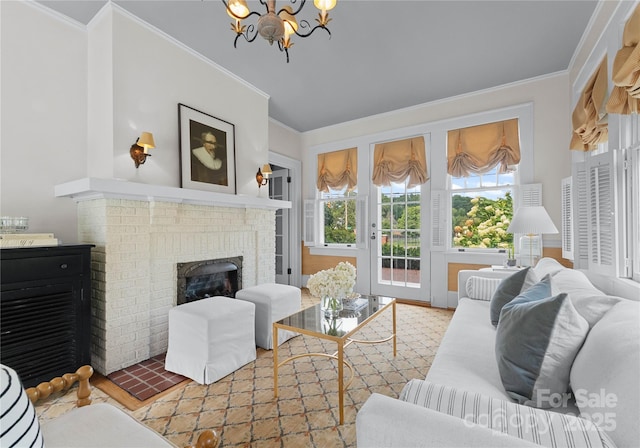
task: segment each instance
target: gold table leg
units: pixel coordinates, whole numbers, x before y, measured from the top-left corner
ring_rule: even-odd
[[[394,300],[392,304],[392,312],[393,344],[393,356],[396,357],[397,351],[397,346],[396,333],[397,335],[396,326],[396,301]]]
[[[342,342],[338,342],[338,368],[339,406],[339,424],[343,426],[344,420],[344,377],[343,379],[344,371],[343,359],[344,355],[344,346]]]
[[[273,339],[275,342],[273,345],[273,357],[274,371],[273,375],[274,381],[274,398],[278,398],[278,343],[277,345],[278,337],[278,330],[277,326],[273,323]]]

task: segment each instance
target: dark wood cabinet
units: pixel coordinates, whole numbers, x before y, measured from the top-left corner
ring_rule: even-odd
[[[31,387],[65,373],[73,372],[83,364],[90,364],[91,307],[91,278],[90,263],[92,245],[67,245],[48,247],[10,248],[0,249],[0,362],[13,368],[19,375],[25,387]]]

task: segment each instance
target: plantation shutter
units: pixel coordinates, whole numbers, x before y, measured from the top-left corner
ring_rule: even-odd
[[[425,145],[424,136],[384,143],[375,145],[374,154],[374,161],[372,179],[373,184],[379,186],[388,186],[392,183],[402,183],[408,179],[408,188],[412,188],[419,185],[426,183],[428,179]]]
[[[572,194],[572,177],[562,179],[561,184],[561,208],[562,224],[561,228],[562,240],[562,257],[569,260],[573,260],[573,228],[572,209],[573,205]]]
[[[632,248],[630,255],[630,261],[627,263],[630,276],[636,281],[640,283],[640,146],[629,149],[628,158],[629,165],[626,171],[627,180],[626,184],[630,193],[630,203],[629,208],[632,214],[632,223],[629,228],[630,236],[632,243]]]
[[[506,173],[512,165],[517,165],[520,161],[519,125],[517,118],[508,120],[464,128],[451,130],[447,134],[447,155],[448,173],[454,177],[467,177],[472,173],[481,174],[489,171],[500,164],[499,173]]]
[[[590,151],[596,148],[598,144],[608,141],[608,119],[605,107],[605,99],[607,92],[608,83],[607,76],[607,58],[605,57],[596,71],[587,83],[575,107],[572,115],[573,131],[570,146],[570,150],[575,150]]]
[[[369,237],[368,239],[368,208],[367,206],[368,202],[368,198],[365,196],[359,196],[356,200],[356,217],[357,221],[356,236],[356,247],[360,249],[366,249],[368,246]]]
[[[431,195],[431,251],[445,251],[447,248],[447,235],[451,233],[447,231],[447,214],[448,210],[447,203],[449,195],[445,190],[432,190]]]
[[[589,208],[588,201],[587,172],[585,163],[574,164],[574,169],[572,177],[574,183],[573,188],[573,215],[574,219],[573,230],[575,236],[574,255],[574,268],[579,269],[587,269],[589,265],[589,235],[587,230],[589,225]]]
[[[317,189],[323,192],[329,192],[329,189],[340,190],[345,187],[350,191],[354,189],[357,185],[357,148],[351,148],[332,152],[318,154],[318,166]]]
[[[607,112],[628,115],[632,113],[638,113],[640,110],[640,6],[638,6],[631,17],[626,24],[623,35],[623,46],[617,53],[613,62],[612,75],[612,79],[614,86],[606,106]]]
[[[614,209],[613,200],[614,180],[612,152],[607,152],[590,158],[587,163],[588,168],[589,214],[589,237],[590,243],[589,266],[590,270],[596,269],[604,275],[615,275],[614,244],[615,225],[613,213]]]
[[[538,183],[539,184],[529,184],[521,185],[517,187],[516,194],[516,201],[514,205],[514,209],[523,206],[527,207],[534,206],[542,206],[542,184]]]
[[[304,207],[303,214],[304,212],[303,230],[304,238],[303,238],[305,246],[316,246],[317,241],[316,222],[316,211],[319,203],[315,200],[304,200]]]

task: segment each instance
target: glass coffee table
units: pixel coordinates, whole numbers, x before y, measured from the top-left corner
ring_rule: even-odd
[[[358,301],[359,308],[353,310],[345,308],[337,319],[330,319],[325,317],[320,304],[302,310],[279,321],[273,323],[273,340],[278,342],[278,330],[283,329],[327,340],[337,342],[337,350],[334,354],[320,353],[308,353],[292,356],[281,361],[278,358],[278,344],[274,344],[273,352],[274,362],[274,397],[278,398],[278,369],[285,364],[301,357],[316,356],[326,357],[337,360],[338,366],[338,390],[340,425],[344,424],[344,391],[351,383],[354,377],[354,371],[352,365],[344,359],[344,349],[352,343],[376,344],[393,340],[393,356],[395,357],[397,351],[396,334],[396,299],[390,297],[367,295],[362,295]],[[392,333],[389,337],[379,340],[359,340],[351,337],[356,333],[383,313],[389,307],[392,311]],[[350,379],[345,384],[344,377],[344,365],[350,370]]]

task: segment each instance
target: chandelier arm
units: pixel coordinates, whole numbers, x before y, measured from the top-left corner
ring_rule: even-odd
[[[257,30],[253,24],[249,24],[245,32],[238,32],[234,40],[234,48],[237,48],[237,42],[240,37],[244,37],[247,42],[253,42],[256,38],[258,34]],[[250,34],[253,33],[252,35]]]
[[[301,11],[305,4],[306,0],[301,0],[301,2],[297,10],[296,10],[292,12],[287,11],[284,7],[279,10],[277,14],[279,15],[282,11],[286,11],[288,13],[293,16],[295,16]],[[297,2],[297,0],[290,0],[290,3],[294,6]]]
[[[285,53],[286,55],[287,63],[289,63],[289,56],[288,49],[289,47],[284,46],[282,43],[282,41],[278,41],[278,47],[280,51]]]
[[[315,30],[319,29],[324,29],[329,35],[331,38],[331,33],[330,31],[326,26],[322,25],[316,25],[307,33],[305,34],[301,33],[296,30],[294,31],[296,35],[303,38],[308,37],[315,32]],[[311,26],[308,21],[304,20],[300,22],[300,28],[310,28]]]

